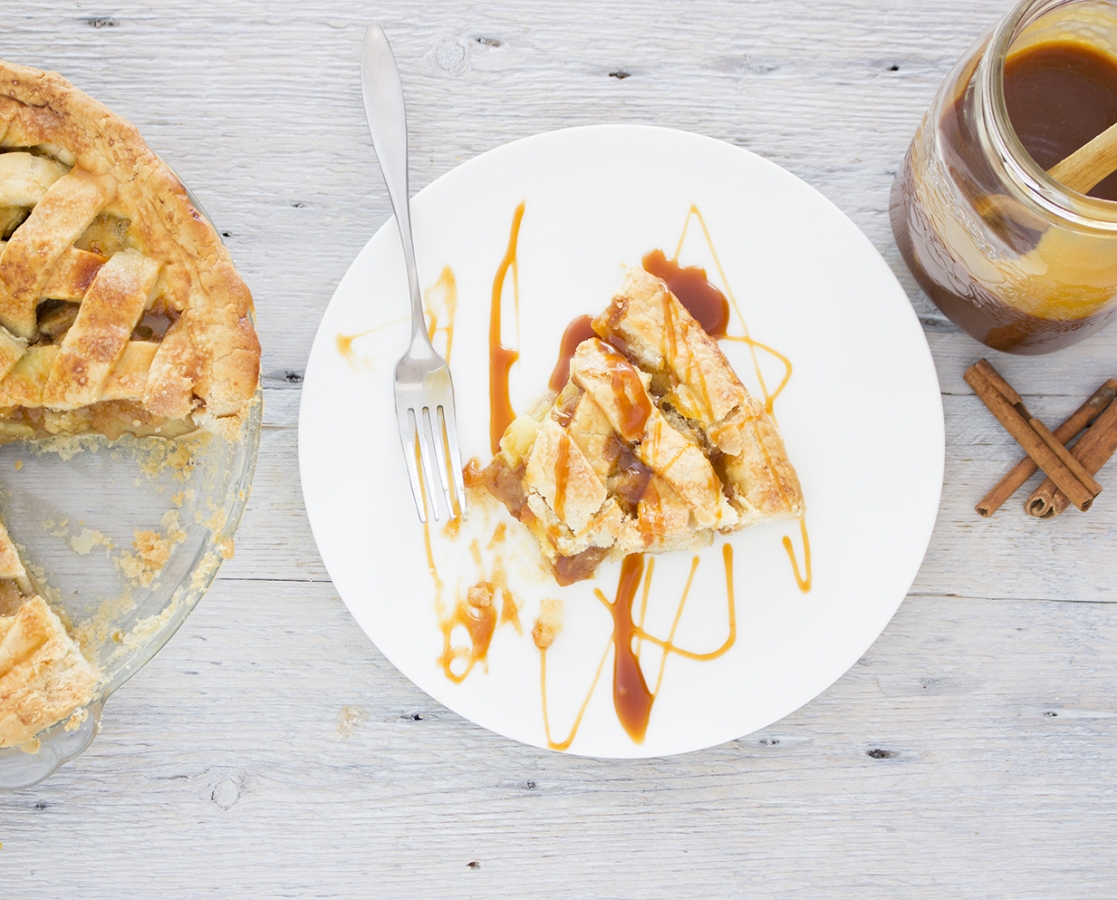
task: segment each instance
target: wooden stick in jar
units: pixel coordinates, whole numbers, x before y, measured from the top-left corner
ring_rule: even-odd
[[[1117,450],[1117,401],[1103,412],[1073,448],[1072,453],[1089,472],[1097,473]],[[1029,515],[1046,518],[1058,515],[1065,510],[1069,502],[1068,496],[1061,491],[1049,477],[1029,497],[1025,504],[1025,510]]]
[[[1117,169],[1117,122],[1047,171],[1050,176],[1071,190],[1086,194]]]
[[[1068,443],[1107,409],[1117,396],[1117,380],[1109,379],[1099,389],[1053,432],[1055,438],[1064,445]],[[1038,469],[1036,463],[1026,455],[994,486],[976,507],[976,511],[983,517],[991,517]]]
[[[1081,511],[1087,510],[1102,487],[1086,472],[1088,484],[1079,477],[1078,472],[1085,470],[1051,434],[1049,439],[1042,436],[1036,425],[1050,436],[1044,424],[1030,415],[1019,396],[985,359],[965,371],[964,378],[982,401],[1028,454]],[[1073,459],[1073,467],[1067,465],[1064,456]],[[1057,445],[1062,451],[1062,455],[1052,446]]]

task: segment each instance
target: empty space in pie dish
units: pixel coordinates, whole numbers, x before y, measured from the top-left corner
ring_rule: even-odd
[[[262,403],[259,397],[251,404],[238,440],[209,433],[171,441],[125,436],[114,442],[92,435],[0,446],[0,514],[19,549],[35,586],[53,607],[69,617],[72,634],[102,673],[92,713],[99,717],[101,703],[159,651],[202,597],[224,559],[233,553],[233,536],[248,496],[259,442]],[[37,736],[37,752],[31,754],[18,747],[0,750],[0,787],[15,787],[36,782],[73,754],[66,746],[75,743],[75,723],[63,721]],[[94,724],[78,721],[78,732]]]

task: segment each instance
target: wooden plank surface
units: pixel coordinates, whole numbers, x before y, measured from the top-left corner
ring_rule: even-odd
[[[892,0],[587,2],[321,2],[115,3],[7,0],[0,44],[2,58],[57,70],[134,122],[204,202],[257,298],[267,394],[266,423],[254,493],[237,538],[237,556],[173,642],[107,704],[103,732],[87,753],[38,787],[0,796],[0,897],[341,897],[1042,897],[1111,898],[1117,894],[1113,844],[1117,834],[1117,610],[1114,601],[1117,464],[1102,471],[1103,493],[1090,513],[1042,523],[1024,516],[1015,500],[986,522],[971,507],[1016,458],[1016,449],[960,379],[965,366],[988,354],[1040,417],[1055,424],[1117,368],[1117,329],[1049,358],[1014,358],[986,352],[944,320],[915,287],[893,244],[886,211],[892,178],[915,127],[951,64],[1008,9],[1005,0]],[[661,761],[594,761],[531,750],[485,732],[428,700],[372,647],[337,598],[315,548],[298,489],[296,435],[299,383],[317,323],[347,265],[390,212],[361,112],[357,65],[362,28],[375,16],[391,36],[408,94],[414,190],[482,151],[542,130],[599,122],[647,122],[695,130],[759,152],[813,184],[863,229],[902,281],[926,329],[944,393],[948,457],[942,505],[926,561],[897,617],[859,663],[822,696],[771,728],[710,750]]]

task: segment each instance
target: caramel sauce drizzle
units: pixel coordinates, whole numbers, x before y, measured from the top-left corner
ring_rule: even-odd
[[[804,562],[803,575],[800,571],[790,536],[783,536],[782,543],[784,548],[788,555],[798,587],[803,593],[807,593],[811,590],[812,582],[811,555],[809,539],[805,517],[800,517],[799,521],[802,541],[804,550]]]
[[[564,430],[561,435],[559,440],[556,457],[556,469],[555,473],[556,483],[554,502],[555,514],[561,519],[565,520],[565,510],[566,492],[570,469],[569,453],[570,449],[570,438],[568,432]]]
[[[677,264],[692,218],[697,220],[701,228],[722,283],[727,288],[725,292],[746,338],[750,338],[749,329],[727,279],[714,245],[708,228],[701,212],[695,204],[691,204],[678,242],[672,260]],[[774,400],[767,387],[756,352],[756,347],[750,344],[750,351],[754,365],[754,369],[764,397],[766,409],[770,400]]]
[[[383,352],[370,359],[366,357],[358,357],[353,347],[354,342],[362,338],[390,327],[410,321],[408,316],[363,331],[351,334],[337,333],[335,337],[335,345],[337,350],[353,371],[359,374],[374,360],[389,354],[398,352],[398,348]]]
[[[561,751],[568,750],[576,736],[587,708],[594,694],[611,647],[613,643],[611,638],[606,645],[598,663],[593,679],[573,722],[567,737],[561,741],[555,741],[552,736],[548,714],[546,665],[547,649],[540,649],[540,668],[542,707],[545,734],[548,747],[554,750]]]
[[[645,737],[653,706],[662,684],[668,655],[672,654],[698,661],[709,661],[724,655],[735,644],[737,632],[731,544],[723,545],[728,613],[728,635],[724,643],[712,652],[697,652],[680,647],[673,642],[700,562],[699,556],[693,557],[690,572],[678,604],[672,626],[666,641],[652,635],[643,628],[654,569],[654,560],[649,560],[646,567],[643,554],[629,554],[623,561],[614,601],[610,602],[599,588],[594,590],[595,596],[610,611],[614,624],[611,639],[614,660],[613,703],[620,723],[634,743],[641,743]],[[576,735],[581,719],[597,685],[608,651],[607,646],[589,691],[584,699],[573,726],[565,741],[556,743],[552,740],[549,729],[546,697],[545,650],[541,651],[543,712],[548,744],[553,749],[567,749]],[[654,688],[649,689],[640,661],[640,653],[644,640],[662,649]],[[643,582],[638,624],[633,618],[632,609],[637,589]]]
[[[499,624],[510,622],[518,634],[523,635],[523,628],[519,616],[519,608],[512,593],[508,588],[506,575],[499,558],[494,564],[492,581],[502,589],[502,604]],[[487,546],[489,550],[495,550],[505,543],[507,526],[505,522],[499,522],[495,527]]]
[[[603,341],[598,341],[600,350],[607,360],[607,366],[611,379],[611,388],[620,408],[621,418],[621,437],[630,442],[639,440],[644,436],[647,423],[652,411],[652,404],[635,367],[609,344]]]
[[[453,346],[454,326],[457,311],[458,295],[456,277],[451,267],[447,264],[443,268],[437,281],[423,293],[423,297],[428,323],[428,337],[433,342],[438,331],[445,332],[446,342],[443,355],[448,365],[451,360]],[[435,298],[441,299],[441,305],[445,313],[446,321],[444,325],[439,326],[440,311]]]
[[[649,273],[663,280],[674,295],[679,298],[686,296],[685,306],[707,334],[716,339],[724,337],[730,322],[730,307],[725,295],[709,281],[705,269],[699,266],[683,267],[677,263],[682,244],[681,240],[674,257],[669,261],[662,250],[656,249],[649,252],[642,257],[642,266]],[[697,208],[692,205],[691,210],[697,212]]]
[[[614,655],[613,702],[619,721],[634,742],[641,743],[644,739],[655,696],[648,687],[633,646],[633,640],[638,634],[632,616],[632,603],[644,574],[644,559],[642,554],[629,554],[623,561],[615,599],[611,604],[599,589],[595,589],[595,594],[611,613],[614,622],[612,638]]]
[[[437,281],[423,292],[424,306],[428,323],[428,336],[433,342],[439,330],[445,334],[446,343],[443,355],[449,364],[451,358],[458,297],[456,278],[451,266],[445,265]],[[408,316],[354,334],[337,333],[335,337],[336,349],[353,371],[360,373],[374,360],[386,355],[399,353],[399,348],[393,348],[370,358],[358,356],[353,346],[356,341],[384,329],[411,321]],[[446,322],[439,326],[439,322],[444,314]]]
[[[596,336],[592,327],[593,317],[589,315],[582,315],[571,321],[565,330],[560,343],[560,349],[558,359],[549,381],[549,388],[556,393],[560,393],[567,383],[569,376],[570,363],[579,344],[586,340]]]
[[[478,662],[487,662],[487,655],[492,638],[498,623],[498,616],[495,603],[486,606],[476,607],[459,598],[451,615],[442,619],[440,624],[443,634],[443,651],[438,660],[446,677],[455,683],[462,683]],[[453,646],[451,642],[454,629],[463,625],[469,636],[469,646]],[[465,660],[458,673],[452,669],[457,660]]]
[[[508,426],[515,417],[509,394],[509,375],[511,367],[519,357],[518,351],[508,349],[501,344],[502,306],[504,284],[510,268],[512,272],[514,301],[518,310],[519,302],[517,250],[519,232],[526,201],[521,201],[514,213],[507,248],[493,282],[490,312],[489,345],[490,393],[490,435],[491,451],[494,455],[499,451],[500,440]]]
[[[519,635],[523,634],[518,605],[508,585],[507,575],[501,560],[498,556],[485,579],[478,582],[470,588],[465,598],[458,597],[449,615],[440,604],[439,615],[440,628],[443,634],[443,650],[437,661],[447,678],[456,683],[462,683],[479,661],[487,668],[487,656],[496,628],[505,623],[511,623]],[[478,569],[483,570],[483,560],[479,543],[475,538],[470,545],[470,552]],[[488,546],[490,550],[504,542],[503,523],[499,523]],[[453,645],[453,632],[463,626],[469,639],[468,645]],[[502,596],[499,611],[496,602],[498,592]],[[432,568],[432,573],[437,580],[437,574]]]

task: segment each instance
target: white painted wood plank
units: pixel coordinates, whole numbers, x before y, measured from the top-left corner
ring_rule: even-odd
[[[752,895],[831,897],[1051,896],[1104,897],[1113,884],[1109,858],[1117,821],[1111,790],[1117,774],[1117,672],[1111,663],[1117,625],[1109,605],[918,598],[907,603],[868,654],[826,694],[770,729],[701,753],[649,761],[593,761],[525,748],[489,734],[429,701],[370,647],[327,585],[224,583],[206,598],[173,643],[107,705],[104,731],[91,750],[44,785],[0,798],[5,880],[16,879],[28,896],[71,894],[92,900],[131,895],[148,860],[159,860],[159,896],[360,897],[696,897]],[[47,867],[43,862],[76,847],[98,863],[95,878],[83,867]],[[344,708],[353,709],[352,728],[338,727]]]

